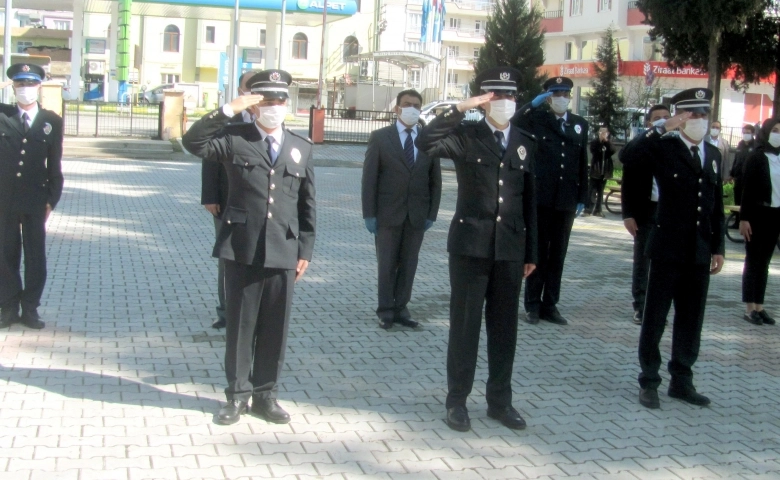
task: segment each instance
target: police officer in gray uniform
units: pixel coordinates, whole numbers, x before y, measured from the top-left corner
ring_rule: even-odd
[[[61,197],[63,186],[61,163],[63,147],[63,129],[62,118],[54,112],[42,108],[38,102],[44,71],[40,66],[22,63],[11,65],[6,74],[12,81],[17,103],[13,105],[0,104],[0,253],[0,328],[19,322],[30,328],[41,329],[45,326],[37,311],[46,281],[45,222]],[[23,250],[24,252],[24,283],[19,273]],[[21,318],[18,312],[21,305]]]

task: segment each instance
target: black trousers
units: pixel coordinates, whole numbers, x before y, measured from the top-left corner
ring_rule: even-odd
[[[606,183],[606,178],[590,178],[589,183],[588,204],[586,208],[591,214],[597,214],[602,212],[602,208],[603,194]],[[592,201],[595,197],[595,203]]]
[[[525,308],[526,312],[548,313],[555,309],[560,297],[561,280],[571,231],[575,216],[575,212],[559,211],[552,208],[539,206],[537,210],[538,214],[538,256],[539,260],[536,268],[526,281],[525,302]]]
[[[218,262],[217,282],[218,304],[216,308],[216,312],[219,319],[223,319],[225,316],[225,260],[219,257]],[[222,223],[221,218],[214,216],[215,238],[218,238],[219,233]]]
[[[246,265],[229,260],[225,260],[226,308],[226,342],[225,367],[228,386],[225,391],[228,400],[235,399],[247,401],[251,396],[276,399],[278,391],[278,380],[284,360],[295,274],[295,270],[269,269],[253,265]]]
[[[375,239],[376,250],[378,265],[378,307],[376,311],[377,315],[380,319],[411,318],[407,306],[411,296],[413,283],[418,263],[418,257],[424,236],[424,229],[418,229],[411,226],[408,217],[401,226],[393,227],[378,227]]]
[[[511,378],[516,346],[519,298],[524,266],[522,262],[500,261],[450,254],[449,265],[451,291],[450,306],[450,325],[447,364],[448,394],[445,408],[464,405],[472,389],[477,361],[483,306],[484,306],[487,340],[488,376],[486,392],[486,401],[490,407],[499,408],[512,405]]]
[[[47,276],[45,242],[45,213],[33,214],[13,212],[0,212],[0,271],[0,307],[18,309],[20,303],[23,311],[31,311],[39,307]],[[20,271],[23,251],[25,272],[23,285]]]
[[[639,383],[642,388],[657,388],[661,382],[659,371],[661,360],[659,345],[664,331],[666,319],[673,302],[675,311],[673,327],[671,360],[668,365],[672,385],[678,388],[692,385],[692,367],[698,357],[703,320],[710,276],[708,265],[694,265],[663,262],[652,260],[650,266],[647,293],[638,349],[641,372],[639,376]]]
[[[655,216],[656,202],[650,202],[646,216],[647,221],[638,225],[637,235],[634,237],[633,250],[632,279],[632,287],[633,307],[635,311],[644,312],[644,307],[647,288],[650,261],[646,254],[646,248],[652,226]]]
[[[751,241],[745,243],[746,256],[743,269],[742,284],[742,302],[763,304],[768,278],[769,265],[780,234],[780,208],[758,207],[755,219],[750,222],[752,232]]]

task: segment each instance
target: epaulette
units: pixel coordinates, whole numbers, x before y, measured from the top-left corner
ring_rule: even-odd
[[[671,131],[665,132],[662,136],[662,138],[678,138],[681,136],[680,135],[679,131],[678,131],[674,130],[676,131]]]
[[[301,135],[289,129],[285,128],[285,132],[295,136],[309,143],[309,144],[313,144],[313,141],[309,138]]]
[[[248,127],[254,127],[254,123],[240,122],[235,122],[233,123],[227,123],[222,127],[225,129],[231,130],[235,130],[239,131]]]
[[[513,125],[513,129],[517,130],[520,133],[530,138],[534,141],[536,141],[536,135],[524,129],[514,126]]]

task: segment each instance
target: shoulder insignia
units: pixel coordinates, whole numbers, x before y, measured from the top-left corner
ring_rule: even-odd
[[[285,132],[290,134],[310,144],[313,144],[313,141],[309,138],[295,132],[291,130],[286,128]]]
[[[530,132],[521,128],[513,126],[512,128],[515,129],[520,133],[527,137],[528,137],[534,141],[536,141],[536,136]]]

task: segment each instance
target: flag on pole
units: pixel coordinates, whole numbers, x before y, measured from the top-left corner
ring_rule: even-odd
[[[429,39],[428,38],[430,16],[431,4],[431,0],[423,0],[422,10],[421,27],[421,34],[420,39],[421,43],[427,43]]]

